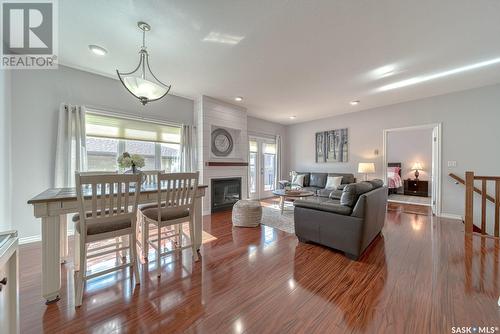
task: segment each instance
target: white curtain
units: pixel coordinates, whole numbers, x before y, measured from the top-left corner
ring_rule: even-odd
[[[71,187],[75,186],[75,171],[86,171],[87,167],[85,120],[85,106],[75,106],[62,103],[59,111],[57,141],[55,165],[55,187]]]
[[[189,172],[195,169],[194,163],[195,155],[195,145],[193,137],[193,127],[190,125],[183,125],[181,133],[181,171],[185,172]]]
[[[275,178],[275,186],[277,189],[278,185],[278,181],[282,180],[281,172],[282,168],[282,151],[283,153],[282,144],[282,139],[280,135],[276,135],[276,162],[275,167],[276,165]]]

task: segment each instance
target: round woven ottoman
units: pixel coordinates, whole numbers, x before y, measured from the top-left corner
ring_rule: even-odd
[[[233,226],[244,227],[256,227],[260,224],[262,216],[262,208],[259,201],[249,200],[240,200],[234,204],[232,212],[232,220]]]

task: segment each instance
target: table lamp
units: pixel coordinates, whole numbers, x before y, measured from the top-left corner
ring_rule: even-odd
[[[419,170],[423,170],[423,168],[420,162],[415,162],[412,167],[412,168],[410,169],[415,170],[415,179],[418,180],[419,172]]]
[[[365,174],[365,182],[367,179],[367,174],[374,173],[375,173],[375,164],[373,163],[359,163],[358,166],[358,173],[362,173]]]

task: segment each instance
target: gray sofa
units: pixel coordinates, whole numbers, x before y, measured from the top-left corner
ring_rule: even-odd
[[[344,187],[348,184],[354,183],[356,180],[353,174],[349,173],[330,173],[308,172],[297,172],[297,174],[301,174],[305,175],[304,180],[304,184],[301,188],[304,190],[311,191],[318,196],[323,197],[331,197],[336,199],[340,199]],[[326,184],[328,176],[342,176],[342,182],[340,186],[336,189],[325,189]]]
[[[385,220],[387,200],[387,189],[383,184],[382,179],[350,184],[345,186],[340,199],[335,199],[323,197],[311,197],[294,202],[295,233],[301,242],[313,242],[342,251],[351,259],[357,260],[373,240],[382,230]]]

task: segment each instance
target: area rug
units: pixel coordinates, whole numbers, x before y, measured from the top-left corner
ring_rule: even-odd
[[[294,228],[294,218],[293,205],[289,205],[287,202],[288,205],[285,205],[285,209],[282,215],[280,212],[280,209],[278,205],[270,205],[262,207],[262,218],[261,223],[264,225],[275,228],[282,231],[293,234],[295,233]]]

